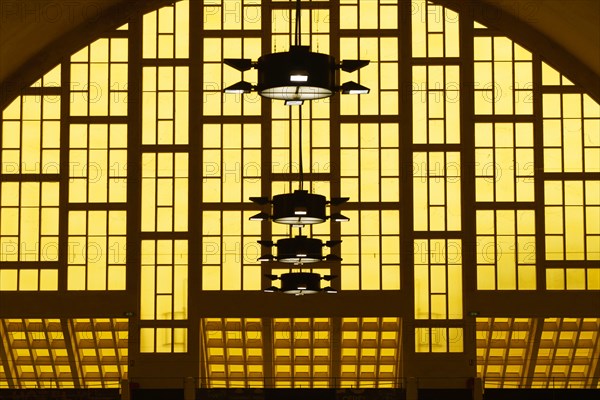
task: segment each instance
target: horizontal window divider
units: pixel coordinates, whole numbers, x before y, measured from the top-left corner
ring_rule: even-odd
[[[177,153],[179,152],[186,153],[190,151],[190,146],[187,144],[161,144],[155,145],[148,144],[144,145],[140,145],[142,153]]]
[[[549,269],[556,268],[581,268],[579,269],[588,268],[600,268],[600,265],[597,260],[547,260],[545,261],[538,261],[537,263],[538,267]]]
[[[452,152],[450,151],[458,152],[462,150],[464,146],[455,143],[449,144],[424,144],[420,143],[418,144],[413,144],[412,147],[413,152],[430,152],[434,151],[439,152]]]
[[[475,210],[537,210],[540,206],[534,201],[529,202],[475,202]]]
[[[358,28],[356,29],[340,29],[340,39],[349,37],[354,38],[358,37],[361,38],[367,38],[371,37],[378,38],[388,38],[386,37],[398,38],[401,34],[401,28],[395,29],[388,28],[386,29],[378,29],[374,28],[368,29],[362,29]]]
[[[2,261],[0,256],[0,270],[10,269],[27,270],[33,269],[36,270],[40,269],[45,270],[51,270],[58,269],[62,267],[64,263],[57,261]]]
[[[399,210],[402,206],[401,202],[348,202],[343,205],[343,211],[353,210]]]
[[[302,1],[302,10],[323,9],[330,9],[331,5],[329,1]],[[295,2],[293,3],[282,1],[271,1],[270,6],[272,10],[280,9],[294,11],[294,6]]]
[[[259,115],[257,116],[202,116],[200,119],[200,124],[218,124],[222,125],[233,124],[257,124],[269,122],[271,120]]]
[[[600,172],[555,172],[549,173],[551,172],[546,172],[541,174],[544,180],[561,180],[565,181],[574,180],[582,180],[587,181],[600,180]]]
[[[188,232],[139,232],[139,236],[141,240],[187,240],[191,237]]]
[[[412,325],[416,328],[433,328],[462,327],[466,327],[464,322],[462,318],[460,319],[415,319]]]
[[[541,92],[544,93],[561,94],[559,93],[580,94],[588,94],[583,91],[581,87],[568,85],[562,86],[564,85],[541,85]]]
[[[203,211],[212,211],[216,210],[233,211],[254,211],[261,210],[262,207],[253,203],[249,200],[243,202],[231,202],[205,203],[201,203],[200,208]]]
[[[19,174],[0,174],[0,182],[53,182],[57,183],[61,181],[67,174],[50,174],[34,173],[30,174],[24,173]]]
[[[191,61],[187,58],[172,58],[166,59],[142,59],[142,67],[161,66],[189,66]]]
[[[427,57],[419,58],[413,57],[411,60],[411,65],[415,66],[430,65],[439,65],[446,66],[444,65],[453,66],[460,66],[464,61],[457,57],[433,57],[425,58]]]
[[[139,327],[142,328],[189,328],[189,323],[187,319],[179,319],[175,320],[167,319],[163,320],[141,319],[139,321]]]
[[[101,211],[105,210],[110,211],[125,211],[129,210],[128,203],[69,203],[68,207],[68,211],[88,211],[86,210],[95,211]],[[121,179],[126,179],[124,178],[118,178]]]
[[[279,181],[288,182],[291,180],[290,179],[294,180],[298,179],[298,175],[297,171],[292,173],[271,173],[271,181],[275,182]],[[311,181],[330,180],[332,179],[330,173],[308,173],[304,172],[304,181],[308,183]],[[292,184],[292,188],[296,185]]]
[[[340,123],[356,123],[354,124],[363,123],[400,123],[400,115],[359,115],[340,115],[339,117]]]
[[[527,122],[532,123],[536,120],[534,115],[474,115],[473,118],[475,123],[522,123]]]
[[[26,96],[36,95],[41,96],[61,96],[63,89],[61,86],[46,86],[44,87],[34,87],[24,88],[19,95]],[[11,121],[8,118],[7,121]]]
[[[461,231],[414,231],[413,235],[413,239],[417,240],[424,239],[461,239],[464,237],[464,233]]]
[[[248,38],[262,38],[263,34],[262,30],[251,30],[237,29],[233,30],[217,29],[202,29],[202,38],[241,38],[239,37]]]
[[[66,122],[69,124],[90,124],[88,125],[97,124],[129,124],[129,117],[125,116],[69,116]]]

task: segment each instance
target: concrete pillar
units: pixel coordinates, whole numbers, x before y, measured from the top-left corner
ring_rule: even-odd
[[[131,400],[131,398],[129,382],[127,379],[122,379],[121,382],[120,392],[121,396],[121,400]]]
[[[196,390],[195,379],[192,377],[186,377],[184,380],[184,400],[196,400]]]
[[[483,382],[481,378],[475,378],[474,380],[473,393],[473,400],[483,400]]]
[[[406,400],[418,400],[418,383],[417,379],[413,377],[409,377],[407,380],[406,391]]]

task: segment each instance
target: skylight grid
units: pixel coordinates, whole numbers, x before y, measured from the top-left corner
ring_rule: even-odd
[[[128,321],[121,319],[5,319],[0,321],[0,331],[4,339],[1,344],[3,346],[2,353],[7,355],[7,368],[0,381],[0,387],[33,388],[115,388],[120,387],[121,380],[127,378],[127,349]]]
[[[346,388],[391,388],[400,387],[400,338],[400,318],[343,318],[341,329],[342,340],[341,345],[341,373],[339,385]]]
[[[210,388],[232,388],[263,387],[265,377],[263,347],[263,321],[258,318],[207,318],[201,320],[201,325],[204,360],[209,379]]]

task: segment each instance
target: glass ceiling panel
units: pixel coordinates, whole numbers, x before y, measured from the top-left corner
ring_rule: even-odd
[[[396,388],[401,386],[400,378],[400,318],[280,318],[271,319],[249,318],[207,318],[201,320],[203,368],[206,372],[206,386],[212,388],[276,387],[281,388],[325,388],[329,387],[366,388]],[[266,363],[270,358],[273,363]]]
[[[598,384],[594,377],[594,368],[600,355],[599,337],[600,319],[592,318],[551,318],[539,319],[517,318],[477,318],[477,375],[483,379],[485,388],[597,388]]]
[[[24,389],[29,388],[120,388],[121,380],[127,378],[127,369],[128,321],[124,319],[2,319],[0,323],[0,333],[2,338],[0,353],[2,363],[0,371],[0,387]]]

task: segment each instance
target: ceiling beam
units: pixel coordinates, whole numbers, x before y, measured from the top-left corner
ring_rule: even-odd
[[[290,296],[279,293],[268,294],[260,291],[203,291],[198,294],[198,317],[289,317],[291,309],[296,317],[402,317],[411,315],[412,311],[406,304],[406,297],[404,291],[342,291],[335,295],[319,294],[308,296]],[[481,317],[513,317],[517,318],[550,317],[597,317],[598,295],[596,291],[539,291],[478,291],[472,295],[467,312],[474,313]],[[79,318],[89,316],[100,318],[123,318],[125,312],[134,308],[136,297],[124,291],[114,292],[102,292],[102,301],[98,301],[98,294],[91,292],[65,293],[0,292],[0,304],[12,304],[0,310],[0,318]],[[46,307],[39,306],[45,303]]]
[[[74,328],[73,322],[63,318],[60,320],[63,336],[68,357],[73,385],[77,389],[81,388],[82,376],[82,370],[80,370],[81,363],[79,357],[76,341],[77,340]]]
[[[532,328],[530,331],[529,340],[527,346],[524,363],[523,371],[524,373],[521,382],[521,388],[531,388],[533,382],[535,370],[537,363],[538,354],[541,341],[544,323],[544,318],[536,318],[532,320]]]
[[[11,352],[12,348],[8,334],[8,330],[6,324],[6,322],[2,320],[0,323],[0,361],[3,368],[4,374],[7,381],[8,387],[12,389],[16,387],[17,372],[13,362],[10,361],[8,356]],[[12,353],[11,356],[12,359]]]

